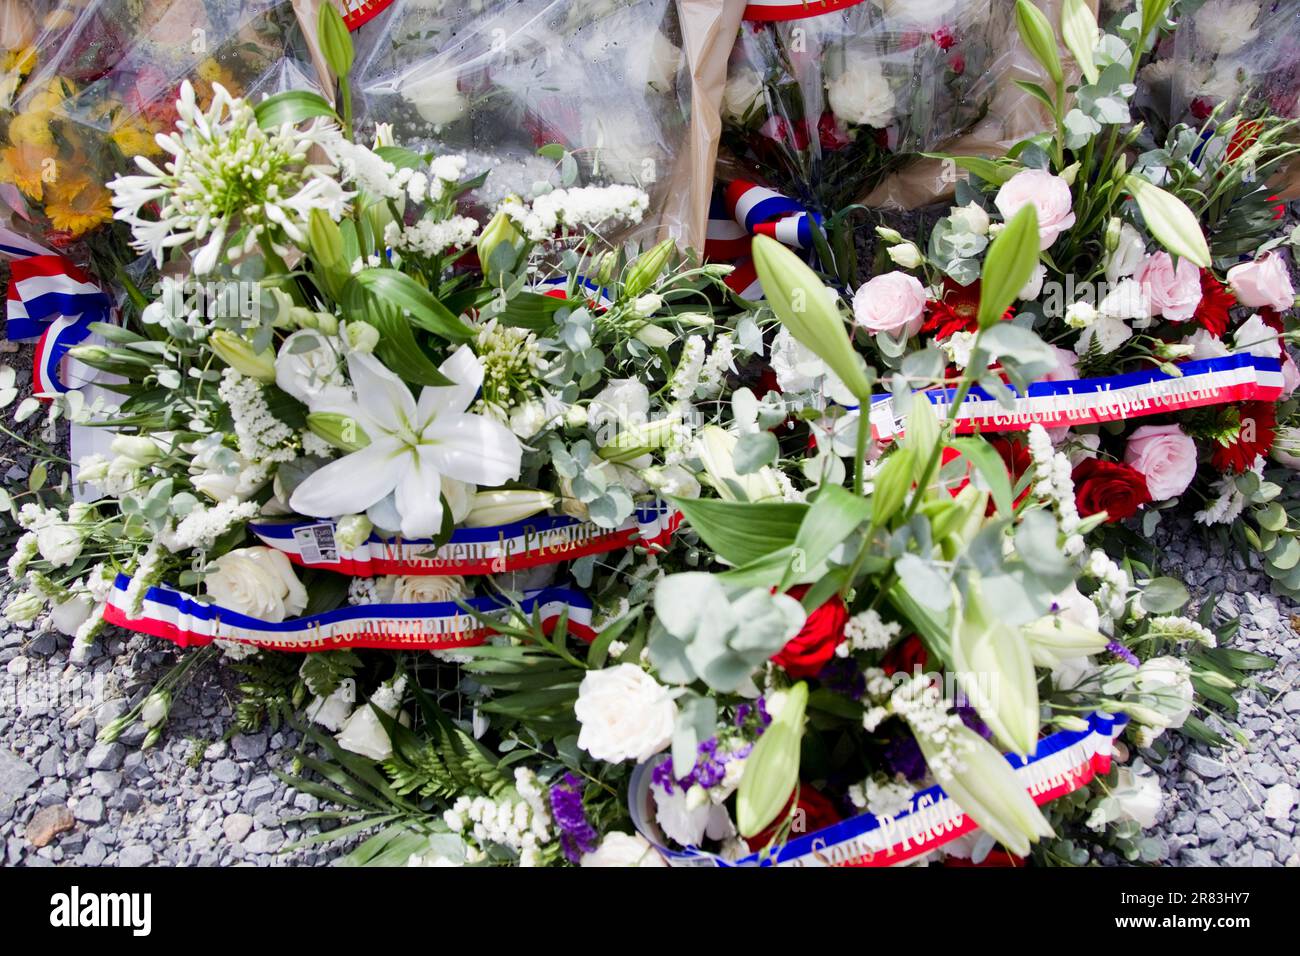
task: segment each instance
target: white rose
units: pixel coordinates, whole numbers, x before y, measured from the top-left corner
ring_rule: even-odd
[[[1130,223],[1122,223],[1117,247],[1109,255],[1106,267],[1106,275],[1109,282],[1114,283],[1123,278],[1131,277],[1144,262],[1146,254],[1146,245],[1140,233]]]
[[[951,207],[949,217],[955,229],[977,235],[987,235],[990,224],[990,219],[986,210],[977,203],[973,202],[966,205]]]
[[[455,74],[450,72],[439,72],[422,78],[405,81],[399,87],[399,93],[412,104],[423,119],[436,126],[448,124],[460,118],[467,108],[466,100],[459,91]]]
[[[632,664],[623,664],[600,670],[589,671],[581,682],[574,712],[581,725],[578,745],[596,759],[608,762],[631,760],[641,762],[666,748],[671,740],[677,710],[667,689],[639,667]]]
[[[390,576],[381,587],[391,588],[392,601],[399,604],[416,603],[441,603],[454,601],[465,597],[468,593],[463,577],[455,575],[409,575],[407,576]]]
[[[637,43],[637,47],[646,51],[645,68],[645,79],[646,85],[660,92],[671,90],[674,86],[683,58],[682,51],[661,32],[657,31],[648,45]]]
[[[509,427],[516,436],[522,439],[528,439],[537,434],[547,423],[549,419],[545,406],[540,400],[530,400],[512,409],[509,418]]]
[[[1120,818],[1133,820],[1145,829],[1153,827],[1162,804],[1162,791],[1156,775],[1140,760],[1136,760],[1132,767],[1119,767],[1116,782],[1111,792]]]
[[[272,623],[283,621],[288,616],[301,613],[307,605],[307,593],[295,575],[288,559],[282,552],[267,547],[255,546],[228,552],[212,563],[213,571],[204,578],[207,592],[220,606]]]
[[[374,760],[385,760],[393,754],[391,740],[375,712],[374,707],[391,716],[396,716],[406,684],[406,677],[399,677],[392,685],[384,684],[377,689],[367,705],[358,707],[351,715],[335,738],[343,748]]]
[[[331,731],[340,731],[352,711],[355,700],[355,683],[350,680],[344,680],[326,697],[315,697],[306,709],[306,715],[309,720]]]
[[[330,386],[341,387],[343,382],[339,367],[339,356],[323,335],[313,330],[300,330],[289,335],[282,344],[275,360],[275,382],[280,389],[309,406]]]
[[[722,112],[725,118],[735,123],[740,123],[763,91],[763,85],[760,76],[755,70],[748,68],[740,68],[728,77],[722,99]]]
[[[580,862],[581,867],[663,867],[667,865],[657,851],[640,834],[628,834],[617,831],[611,831],[605,835],[596,850],[582,856]]]
[[[865,52],[856,50],[847,52],[843,69],[827,86],[828,102],[835,115],[847,123],[866,125],[877,128],[884,128],[892,121],[895,104],[895,97],[878,61]]]
[[[37,547],[42,557],[54,567],[62,567],[70,564],[80,555],[84,543],[81,531],[73,525],[59,522],[47,525],[36,530]]]

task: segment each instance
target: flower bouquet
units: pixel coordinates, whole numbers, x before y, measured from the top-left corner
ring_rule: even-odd
[[[674,169],[686,154],[691,93],[675,6],[665,0],[591,4],[574,0],[528,0],[524,3],[492,1],[478,8],[399,2],[366,35],[359,59],[355,86],[367,119],[392,124],[397,135],[407,143],[436,143],[466,155],[471,174],[492,173],[471,195],[489,209],[510,194],[531,198],[541,184],[620,184],[643,188],[651,197],[651,209],[634,231],[653,236],[661,220],[679,231]]]
[[[998,69],[998,56],[1010,20],[1003,9],[955,0],[925,4],[909,0],[870,0],[847,4],[750,4],[733,52],[723,99],[724,145],[735,168],[723,171],[728,179],[764,181],[820,215],[829,216],[859,200],[906,154],[939,147],[980,117]]]
[[[450,648],[483,640],[488,632],[465,610],[486,611],[512,600],[576,631],[591,602],[563,586],[562,568],[602,553],[663,547],[679,520],[662,496],[693,493],[699,486],[682,462],[737,356],[752,352],[710,307],[725,269],[693,265],[664,242],[634,258],[600,239],[597,228],[634,225],[647,209],[647,194],[626,185],[550,191],[527,204],[512,198],[485,226],[457,211],[469,187],[464,156],[418,154],[387,142],[372,148],[350,139],[326,101],[314,92],[288,91],[253,104],[215,84],[209,106],[184,82],[162,162],[138,158],[139,173],[109,183],[118,217],[163,274],[151,293],[129,289],[138,314],[122,326],[94,325],[109,344],[74,348],[76,359],[119,378],[114,408],[68,392],[51,403],[49,414],[112,432],[111,455],[90,456],[56,489],[39,481],[13,502],[23,533],[8,570],[28,587],[9,607],[10,618],[30,619],[52,603],[57,625],[87,642],[106,620],[186,644],[310,650],[333,646]],[[332,6],[322,12],[322,49],[341,75],[351,60],[351,42]],[[21,421],[39,409],[33,398],[17,411]]]

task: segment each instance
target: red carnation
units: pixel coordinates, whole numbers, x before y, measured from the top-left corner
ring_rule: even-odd
[[[1229,320],[1229,310],[1237,304],[1235,297],[1228,288],[1215,277],[1211,270],[1202,268],[1200,276],[1202,296],[1193,317],[1196,322],[1211,335],[1219,338],[1225,333]]]
[[[1109,522],[1117,522],[1132,517],[1139,508],[1151,500],[1145,477],[1135,469],[1124,463],[1106,461],[1096,458],[1086,458],[1072,470],[1078,511],[1083,518],[1105,511]]]
[[[1276,406],[1269,402],[1245,402],[1235,408],[1239,426],[1235,438],[1228,444],[1216,444],[1211,458],[1213,466],[1221,472],[1240,473],[1250,470],[1258,456],[1268,454],[1274,443],[1276,435]]]
[[[790,826],[786,840],[793,840],[818,831],[841,821],[842,817],[833,801],[818,791],[805,784],[800,786],[796,814]],[[770,825],[754,836],[744,838],[751,852],[757,852],[769,844],[786,821],[790,811],[790,801],[787,801],[785,808]]]
[[[969,286],[962,286],[947,276],[943,283],[943,290],[939,300],[932,300],[927,303],[927,316],[920,332],[933,334],[936,341],[941,341],[959,331],[978,332],[978,314],[980,298],[980,283],[978,279]],[[1004,320],[1012,317],[1015,313],[1009,308],[1003,316]]]
[[[836,648],[844,639],[844,630],[848,617],[848,610],[843,600],[837,594],[810,613],[800,631],[771,659],[795,679],[815,677],[832,657]],[[809,585],[799,585],[787,592],[792,598],[801,599],[809,589]]]
[[[823,150],[832,151],[845,147],[852,142],[846,130],[832,112],[826,111],[821,116],[817,125],[819,144]]]

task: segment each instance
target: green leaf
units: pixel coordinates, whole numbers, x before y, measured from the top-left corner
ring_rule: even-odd
[[[1160,577],[1152,580],[1143,588],[1140,599],[1143,608],[1152,614],[1168,614],[1179,610],[1189,601],[1190,595],[1182,582],[1170,577]]]
[[[791,571],[810,570],[826,560],[834,548],[855,532],[860,525],[871,518],[872,505],[870,500],[856,495],[838,486],[828,485],[822,487],[805,514],[795,539],[791,554]]]
[[[367,309],[362,318],[380,331],[380,340],[375,349],[376,354],[386,366],[406,382],[425,386],[445,386],[451,383],[427,357],[416,340],[408,322],[394,310],[382,307]]]
[[[290,90],[271,95],[254,106],[254,114],[259,126],[266,130],[274,130],[286,123],[296,125],[302,121],[316,117],[324,117],[338,121],[338,116],[328,102],[317,93],[303,90]]]
[[[406,310],[415,324],[428,331],[455,343],[467,342],[473,338],[473,331],[463,323],[426,289],[409,276],[394,269],[372,267],[357,274],[352,281],[376,300]]]
[[[1007,517],[1011,516],[1014,506],[1010,478],[1005,462],[992,445],[978,437],[959,437],[949,441],[948,445],[959,452],[970,461],[988,485],[999,514]]]
[[[1039,84],[1022,80],[1015,80],[1015,85],[1024,91],[1042,102],[1051,110],[1055,109],[1054,101],[1048,92]]]
[[[1040,243],[1036,210],[1032,204],[1026,204],[1012,219],[989,246],[981,274],[981,295],[978,316],[979,328],[985,329],[998,323],[1031,277],[1038,262]]]
[[[752,503],[705,499],[671,498],[674,504],[709,547],[729,563],[740,566],[763,557],[783,547],[792,545],[809,506],[798,503]]]
[[[754,473],[775,460],[779,451],[777,439],[770,431],[757,431],[741,435],[736,444],[733,460],[736,474],[745,475]]]
[[[1000,163],[985,158],[972,156],[956,156],[940,153],[922,153],[925,157],[953,163],[958,167],[966,170],[988,183],[1001,186],[1022,169],[1019,165]]]

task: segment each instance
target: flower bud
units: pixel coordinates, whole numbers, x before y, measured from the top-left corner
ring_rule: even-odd
[[[352,351],[364,353],[369,353],[373,352],[380,340],[379,330],[368,322],[360,321],[346,323],[344,330],[344,334],[349,346]]]
[[[764,467],[753,473],[741,475],[735,471],[734,457],[737,440],[733,434],[716,425],[709,425],[700,430],[694,446],[695,453],[703,465],[710,483],[720,497],[730,501],[782,501],[782,490],[771,467]]]
[[[146,698],[142,705],[140,716],[141,721],[145,727],[152,728],[158,727],[166,720],[171,704],[171,694],[164,690],[156,690]]]
[[[686,312],[675,314],[674,319],[680,324],[696,328],[706,329],[714,327],[714,319],[710,314],[694,312]]]
[[[629,427],[620,427],[613,439],[598,449],[598,454],[602,459],[619,463],[631,461],[662,447],[672,436],[677,423],[675,418],[648,421]]]
[[[470,512],[463,523],[466,527],[486,527],[506,524],[523,519],[548,509],[558,500],[556,495],[544,491],[528,489],[501,489],[477,492],[472,499]]]
[[[307,414],[307,424],[312,433],[334,446],[348,453],[357,451],[369,445],[371,440],[353,416],[330,412],[316,412]]]
[[[663,271],[675,249],[674,240],[666,239],[642,254],[632,264],[623,285],[622,294],[624,298],[632,299],[640,295],[652,286]]]
[[[1200,268],[1209,268],[1211,259],[1209,249],[1197,217],[1183,202],[1173,195],[1135,175],[1125,175],[1124,186],[1136,202],[1151,234],[1170,253],[1179,258],[1184,258]]]
[[[1028,643],[1020,630],[1005,623],[1001,616],[987,606],[977,581],[969,585],[965,610],[952,636],[952,655],[959,682],[979,714],[1001,742],[1023,756],[1034,753],[1038,731],[1039,702],[1032,655]]]
[[[875,229],[877,235],[884,241],[890,243],[897,243],[903,241],[903,236],[897,231],[891,228],[878,225]]]
[[[676,336],[670,331],[654,324],[647,323],[638,328],[634,334],[636,339],[653,348],[666,349],[676,341]]]
[[[161,458],[163,454],[157,443],[152,439],[141,436],[118,435],[113,438],[110,445],[111,450],[115,455],[125,459],[136,467],[144,467]]]
[[[1018,31],[1025,46],[1043,67],[1054,84],[1062,84],[1064,77],[1055,35],[1050,22],[1044,14],[1028,0],[1017,0],[1015,13]]]
[[[495,282],[503,270],[513,272],[525,245],[525,238],[511,218],[503,211],[499,211],[486,225],[474,241],[482,272],[490,279]],[[498,264],[494,264],[494,256],[499,249],[504,249],[496,260]]]
[[[228,365],[242,374],[265,383],[275,382],[275,352],[268,348],[259,353],[254,352],[252,346],[243,337],[224,330],[214,330],[209,337],[209,343],[213,351]]]
[[[905,242],[890,247],[887,251],[889,258],[900,267],[907,269],[913,269],[920,265],[923,260],[920,250],[916,245],[910,242]]]
[[[1022,632],[1029,643],[1034,662],[1039,666],[1051,667],[1063,660],[1087,656],[1103,652],[1106,648],[1109,640],[1105,635],[1057,615],[1048,615],[1022,628]]]
[[[36,593],[29,591],[17,595],[6,607],[4,611],[4,618],[11,623],[21,623],[33,621],[45,608],[46,600]]]
[[[737,826],[742,836],[754,836],[774,821],[788,803],[798,781],[803,721],[808,699],[807,684],[801,681],[788,691],[786,700],[747,758],[737,793]]]
[[[653,315],[662,307],[663,301],[662,297],[656,294],[646,294],[638,297],[633,301],[631,310],[634,315],[641,318],[648,318]]]
[[[340,551],[349,552],[353,551],[367,541],[373,528],[372,522],[364,515],[358,514],[342,516],[335,524],[335,542]]]

